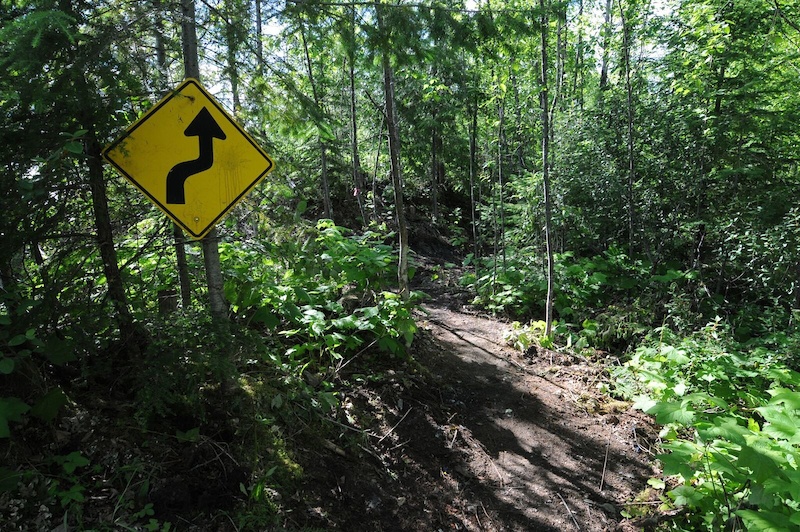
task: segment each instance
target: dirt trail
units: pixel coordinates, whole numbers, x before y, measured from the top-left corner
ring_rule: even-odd
[[[607,530],[619,527],[619,506],[642,489],[651,473],[648,458],[641,448],[647,423],[645,418],[629,410],[626,404],[607,400],[593,390],[593,386],[603,375],[599,368],[556,353],[542,352],[530,360],[504,345],[502,336],[507,327],[501,322],[441,307],[427,306],[423,326],[431,332],[441,351],[426,361],[441,385],[442,401],[449,406],[452,434],[451,447],[455,448],[464,463],[460,472],[475,480],[473,490],[485,512],[482,528],[489,530]]]
[[[604,378],[601,366],[578,358],[545,351],[530,359],[504,345],[502,336],[508,325],[465,310],[461,302],[439,295],[418,318],[421,330],[411,350],[423,370],[397,369],[354,389],[343,401],[347,424],[367,433],[368,441],[352,450],[342,438],[336,443],[346,450],[334,454],[310,445],[305,468],[308,480],[303,498],[307,519],[294,519],[286,524],[321,527],[327,530],[358,530],[591,531],[635,529],[618,514],[623,504],[645,488],[652,471],[647,441],[653,430],[645,416],[598,394],[595,384]]]

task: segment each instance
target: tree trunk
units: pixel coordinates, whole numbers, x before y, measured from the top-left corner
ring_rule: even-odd
[[[431,134],[431,197],[432,223],[437,224],[439,217],[439,202],[438,198],[439,180],[439,152],[441,141],[436,123],[436,117],[437,113],[434,109],[433,116],[433,124]]]
[[[228,320],[228,304],[224,297],[223,282],[218,245],[218,234],[216,229],[212,229],[202,241],[211,316],[214,321],[219,324],[226,324]],[[200,79],[200,75],[197,48],[196,23],[195,5],[194,0],[181,0],[182,14],[181,26],[182,32],[182,44],[185,73],[186,78]]]
[[[471,105],[469,110],[471,119],[469,133],[469,168],[470,190],[471,216],[471,220],[473,243],[473,258],[476,275],[478,270],[479,246],[476,212],[476,204],[478,198],[475,192],[477,172],[477,138],[478,104],[477,100]]]
[[[583,86],[584,47],[584,43],[583,26],[582,21],[584,9],[584,0],[579,0],[578,15],[578,29],[575,56],[575,62],[573,75],[572,90],[572,97],[577,99],[579,110],[583,111],[584,107]]]
[[[263,71],[263,44],[262,40],[263,22],[261,4],[261,0],[255,0],[255,15],[256,37],[256,46],[257,72],[260,76]]]
[[[505,193],[504,156],[506,143],[505,128],[505,95],[504,93],[499,103],[498,116],[499,123],[498,138],[498,148],[497,159],[499,195],[499,214],[500,218],[499,231],[499,244],[502,257],[502,263],[503,269],[505,272],[507,259],[505,236],[505,212],[504,191]]]
[[[327,149],[327,143],[322,137],[321,131],[320,133],[321,167],[321,181],[323,196],[324,218],[333,219],[333,211],[328,178]],[[305,32],[304,25],[301,20],[300,27],[300,32],[307,66],[309,82],[311,86],[313,98],[318,112],[322,113],[322,105],[314,78],[312,64],[306,37]]]
[[[118,263],[118,259],[113,240],[113,234],[108,205],[106,185],[103,173],[103,165],[101,155],[101,146],[97,140],[92,117],[86,116],[85,125],[89,130],[87,138],[88,173],[98,244],[108,288],[108,296],[114,308],[119,325],[123,349],[129,360],[140,355],[141,332],[138,332],[128,306],[127,299]]]
[[[552,240],[552,200],[551,195],[549,151],[550,147],[550,120],[548,86],[548,45],[549,19],[545,0],[539,0],[541,15],[541,54],[540,101],[542,121],[542,164],[545,211],[545,233],[547,269],[547,293],[545,305],[545,334],[549,336],[552,332],[554,291],[554,264]]]
[[[627,177],[627,210],[629,241],[628,255],[632,257],[636,244],[636,208],[634,191],[635,173],[634,130],[634,124],[633,93],[631,79],[630,50],[631,46],[630,39],[630,28],[622,5],[622,1],[618,0],[618,4],[620,13],[623,31],[623,65],[625,78],[627,114],[627,156],[628,160]]]
[[[610,40],[612,32],[611,23],[612,25],[613,11],[613,5],[612,0],[606,0],[606,4],[603,28],[602,53],[601,74],[599,84],[599,88],[602,90],[606,90],[608,83],[608,67]]]
[[[174,221],[172,225],[174,245],[176,256],[176,266],[178,273],[181,301],[184,310],[189,308],[191,304],[191,284],[185,247],[185,238],[182,230]],[[160,76],[158,87],[160,91],[167,91],[168,69],[163,21],[165,17],[162,0],[153,0],[153,6],[156,13],[154,27],[154,33],[156,45],[156,55]]]
[[[382,64],[384,76],[384,89],[387,127],[389,136],[389,147],[391,166],[391,174],[394,191],[394,196],[399,239],[398,283],[401,298],[406,301],[410,295],[408,272],[408,232],[405,217],[402,176],[400,165],[400,143],[398,125],[395,111],[394,80],[393,70],[390,61],[389,52],[385,47],[382,51]],[[386,28],[383,22],[382,9],[380,2],[376,2],[375,7],[379,32],[382,36]]]
[[[233,8],[225,10],[230,18],[230,20],[224,20],[227,52],[227,72],[231,88],[233,108],[233,113],[236,118],[241,114],[241,103],[239,93],[239,74],[237,60],[236,56],[238,47],[239,46],[235,23],[233,19]]]
[[[364,174],[360,163],[358,139],[356,95],[355,72],[355,7],[351,8],[352,17],[351,21],[352,39],[351,47],[348,54],[349,84],[350,109],[351,127],[351,145],[352,161],[353,181],[355,189],[354,194],[357,200],[362,220],[362,224],[366,225],[367,222],[364,203],[364,197],[366,184],[364,178]]]

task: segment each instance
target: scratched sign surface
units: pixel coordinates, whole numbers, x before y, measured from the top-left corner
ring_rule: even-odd
[[[164,212],[195,239],[201,239],[248,193],[274,168],[274,162],[239,125],[231,118],[214,98],[195,79],[187,79],[127,129],[123,135],[104,149],[103,157]]]

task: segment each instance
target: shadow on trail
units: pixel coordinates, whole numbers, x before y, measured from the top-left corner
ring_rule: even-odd
[[[603,424],[598,416],[592,416],[582,411],[554,385],[509,363],[508,352],[480,344],[486,339],[431,317],[431,323],[439,328],[431,359],[425,361],[439,389],[429,390],[430,400],[420,401],[419,392],[407,398],[412,409],[395,429],[410,461],[428,470],[418,472],[441,481],[446,479],[459,499],[467,501],[468,528],[483,530],[602,530],[615,527],[619,520],[615,507],[643,488],[651,472],[645,459],[636,455],[634,444],[621,428]],[[431,500],[429,512],[448,507],[448,500]],[[448,498],[445,491],[433,498]]]

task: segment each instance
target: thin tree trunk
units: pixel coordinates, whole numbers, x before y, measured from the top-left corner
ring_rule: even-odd
[[[547,259],[547,293],[545,305],[545,334],[549,336],[552,332],[554,291],[554,264],[552,240],[552,200],[551,195],[549,151],[550,145],[550,120],[548,86],[548,45],[549,19],[545,0],[539,0],[541,15],[541,56],[540,99],[542,118],[542,164],[545,212],[545,235]]]
[[[436,117],[437,113],[434,109],[433,116],[433,125],[431,133],[431,195],[432,223],[437,223],[439,216],[439,202],[438,198],[439,180],[439,151],[440,141],[436,124]]]
[[[502,264],[504,272],[507,265],[506,245],[505,238],[505,208],[504,195],[505,179],[504,156],[506,143],[505,130],[505,93],[500,102],[498,112],[499,117],[498,146],[497,160],[498,170],[499,200],[500,230],[499,234],[500,242],[500,249],[502,256]]]
[[[324,217],[330,219],[333,217],[333,211],[328,178],[327,149],[327,143],[323,138],[320,132],[321,168],[321,180],[323,195],[323,199]],[[309,83],[310,83],[315,104],[319,112],[322,112],[322,106],[313,73],[313,69],[303,23],[301,21],[300,26],[300,31],[308,72]]]
[[[225,29],[227,52],[227,68],[229,80],[231,87],[233,110],[234,116],[238,117],[241,111],[241,103],[239,93],[239,73],[236,55],[238,44],[237,40],[236,29],[232,20],[224,20],[226,31]],[[232,17],[232,9],[226,9],[227,14]]]
[[[261,0],[254,0],[255,8],[256,41],[256,45],[257,73],[260,75],[263,71],[263,44],[262,40],[263,26],[262,10],[261,5]]]
[[[394,190],[394,196],[399,238],[398,280],[400,295],[403,300],[407,300],[410,295],[408,272],[408,231],[405,217],[402,176],[400,165],[400,141],[396,115],[395,111],[394,76],[389,56],[389,52],[385,47],[382,51],[382,64],[384,76],[384,91],[386,103],[386,118],[389,137],[389,147],[391,166],[391,173]],[[383,20],[381,2],[376,2],[375,7],[379,32],[382,36],[386,30]]]
[[[579,0],[578,17],[578,30],[575,57],[575,65],[573,75],[572,97],[577,98],[580,112],[584,110],[583,86],[584,44],[583,26],[582,21],[584,9],[584,0]]]
[[[176,266],[178,273],[181,301],[184,311],[191,306],[191,284],[185,247],[185,238],[182,229],[176,223],[172,222],[173,239],[176,256]],[[160,73],[159,91],[167,91],[168,70],[163,21],[165,14],[162,9],[163,5],[162,0],[154,0],[153,5],[156,12],[154,30],[157,62]]]
[[[350,103],[351,133],[351,146],[353,179],[356,197],[363,224],[366,225],[367,222],[364,201],[364,197],[366,185],[359,155],[357,118],[356,95],[355,70],[355,7],[351,8],[352,17],[351,21],[352,41],[352,46],[349,51],[348,56],[349,91]]]
[[[599,84],[600,89],[603,90],[607,88],[608,82],[608,71],[609,53],[610,41],[612,30],[611,26],[613,17],[612,0],[606,0],[606,4],[603,28],[602,54],[601,73]]]
[[[634,125],[633,93],[631,79],[630,50],[630,28],[623,8],[622,1],[618,0],[623,32],[623,65],[625,77],[627,116],[627,151],[628,165],[627,188],[627,206],[629,242],[629,256],[633,255],[636,242],[636,209],[634,193],[635,174]]]
[[[478,199],[475,192],[477,168],[477,131],[478,105],[477,101],[470,107],[470,113],[471,117],[469,135],[469,168],[470,190],[471,214],[471,219],[473,242],[473,258],[476,275],[478,270],[479,248],[478,233],[476,213],[476,203]]]
[[[89,130],[87,138],[88,172],[97,237],[99,249],[108,288],[108,296],[111,301],[115,311],[119,326],[121,339],[124,351],[129,359],[138,356],[140,352],[141,335],[135,326],[133,318],[129,308],[119,267],[117,254],[113,239],[113,234],[108,205],[106,185],[104,178],[100,144],[97,140],[92,117],[86,116],[85,123]]]
[[[219,238],[216,228],[213,228],[202,241],[211,316],[214,321],[219,324],[225,324],[228,320],[228,304],[224,297],[223,282],[218,245]],[[182,16],[181,24],[182,34],[182,44],[185,73],[186,78],[200,79],[199,63],[197,50],[196,19],[195,5],[194,0],[181,0]]]
[[[384,133],[384,128],[386,121],[386,115],[385,110],[382,114],[379,136],[378,137],[378,144],[375,157],[375,164],[372,181],[372,215],[373,221],[377,223],[379,218],[379,212],[378,210],[379,202],[377,186],[377,181],[381,149],[383,145]]]

